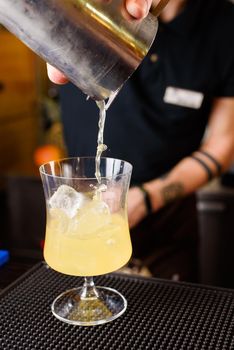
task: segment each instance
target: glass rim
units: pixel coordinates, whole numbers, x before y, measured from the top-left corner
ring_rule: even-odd
[[[87,159],[94,160],[95,162],[96,157],[94,156],[78,156],[76,157],[68,157],[60,158],[56,160],[52,160],[44,163],[39,166],[39,173],[42,175],[49,177],[62,179],[77,180],[97,180],[96,176],[92,177],[79,177],[81,176],[74,177],[62,176],[50,174],[43,170],[42,169],[47,165],[54,163],[65,163],[66,161],[70,161],[80,159]],[[133,167],[131,163],[122,159],[110,157],[101,157],[100,160],[114,160],[125,163],[129,166],[129,170],[125,173],[121,174],[116,175],[122,177],[129,175],[130,174],[131,174]],[[111,179],[114,177],[112,176],[101,176],[101,179]]]

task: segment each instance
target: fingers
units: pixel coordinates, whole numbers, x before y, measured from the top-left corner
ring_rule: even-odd
[[[47,71],[49,79],[53,82],[53,83],[63,85],[61,84],[66,84],[68,81],[67,77],[61,72],[59,70],[48,64],[47,65]]]
[[[147,16],[148,13],[152,3],[152,0],[126,0],[125,3],[125,5],[126,9],[130,16],[134,18],[135,19],[142,19]]]

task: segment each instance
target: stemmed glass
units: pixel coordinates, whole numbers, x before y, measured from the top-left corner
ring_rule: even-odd
[[[46,163],[40,167],[40,173],[43,185],[47,209],[46,232],[44,251],[44,256],[48,265],[55,270],[64,274],[85,277],[83,286],[66,291],[57,297],[52,304],[52,312],[60,320],[71,324],[87,326],[101,324],[111,321],[123,314],[127,306],[127,301],[119,292],[111,288],[95,286],[93,276],[105,274],[115,271],[125,265],[130,258],[132,251],[126,208],[126,202],[132,168],[131,164],[121,160],[109,158],[101,158],[100,165],[101,178],[97,180],[95,176],[95,157],[82,157],[80,158],[70,158]]]

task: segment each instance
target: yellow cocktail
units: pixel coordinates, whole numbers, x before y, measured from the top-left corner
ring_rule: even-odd
[[[110,213],[104,202],[92,200],[87,204],[81,208],[75,216],[71,218],[61,209],[49,209],[47,215],[46,237],[44,251],[44,257],[49,266],[58,271],[65,274],[80,276],[94,276],[108,273],[116,270],[125,265],[130,258],[132,251],[128,225],[125,213]]]

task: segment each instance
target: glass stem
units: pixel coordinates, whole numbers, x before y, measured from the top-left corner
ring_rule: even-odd
[[[82,300],[86,299],[93,300],[98,298],[99,296],[98,292],[95,286],[93,279],[93,277],[84,277],[84,283],[81,292],[80,296]]]

